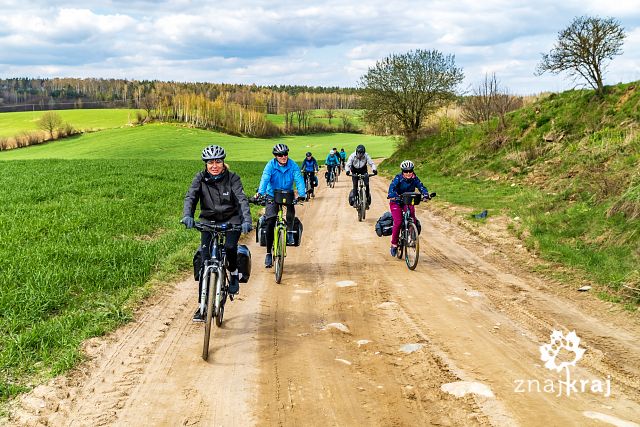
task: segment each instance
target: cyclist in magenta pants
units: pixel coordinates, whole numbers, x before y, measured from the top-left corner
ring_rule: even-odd
[[[398,200],[399,196],[406,192],[413,192],[417,188],[422,195],[424,199],[428,199],[429,195],[428,191],[414,172],[414,164],[409,160],[405,160],[400,164],[401,172],[395,176],[390,185],[388,193],[388,199],[390,199],[390,209],[393,219],[392,235],[390,252],[391,256],[396,257],[401,223],[402,223],[402,207]],[[408,206],[412,218],[415,222],[415,206]]]

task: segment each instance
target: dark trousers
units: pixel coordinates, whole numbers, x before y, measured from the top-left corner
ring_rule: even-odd
[[[240,231],[227,231],[225,239],[226,267],[229,272],[234,272],[237,268],[237,249],[238,243],[241,233]],[[212,234],[208,232],[203,232],[201,235],[201,246],[200,248],[203,261],[210,259],[211,250]]]
[[[278,205],[271,198],[267,202],[265,209],[266,233],[266,241],[267,253],[272,253],[272,248],[274,240],[274,230],[277,218],[278,210]],[[286,213],[287,230],[292,230],[295,214],[295,209],[293,205],[288,205],[283,207]]]
[[[371,199],[369,184],[369,177],[367,174],[367,176],[363,178],[366,190],[367,203],[370,203]],[[354,194],[356,194],[357,196],[358,186],[358,177],[352,175],[352,181]],[[360,172],[355,172],[358,173]],[[365,173],[367,172],[362,172]]]

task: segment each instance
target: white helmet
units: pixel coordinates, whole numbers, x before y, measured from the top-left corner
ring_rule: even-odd
[[[278,143],[273,147],[272,154],[276,155],[277,154],[288,154],[289,150],[288,146],[286,144]]]
[[[225,159],[226,155],[224,148],[216,145],[211,145],[202,150],[202,160],[206,162],[210,160],[219,159]]]
[[[404,172],[412,172],[414,169],[414,164],[413,162],[409,160],[404,160],[400,165],[401,170]]]

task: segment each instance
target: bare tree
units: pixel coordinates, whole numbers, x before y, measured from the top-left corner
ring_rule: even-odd
[[[363,118],[367,123],[374,125],[383,122],[390,123],[389,116],[393,117],[395,122],[400,124],[399,131],[403,133],[409,142],[415,141],[425,118],[455,97],[455,88],[462,80],[464,76],[461,68],[456,68],[453,54],[446,56],[435,50],[416,50],[403,54],[391,55],[376,63],[361,79],[360,86],[362,87],[361,104],[365,111]]]
[[[509,94],[508,89],[500,87],[500,83],[496,77],[495,72],[490,76],[486,74],[483,82],[473,91],[473,95],[465,99],[462,108],[462,115],[463,119],[477,124],[484,122],[488,123],[491,118],[497,116],[499,119],[500,129],[506,128],[506,114],[522,106],[522,98]]]
[[[57,113],[53,111],[50,111],[43,114],[38,121],[38,128],[39,128],[48,132],[53,140],[53,132],[60,127],[63,123],[62,117]]]
[[[335,111],[333,107],[330,106],[325,108],[327,117],[328,117],[329,122],[329,126],[331,124],[331,120],[335,117]]]
[[[612,60],[614,56],[622,54],[623,41],[626,36],[624,29],[618,21],[613,18],[603,18],[582,16],[574,18],[573,22],[565,29],[559,32],[556,44],[549,54],[543,54],[541,63],[537,65],[536,74],[540,75],[547,71],[555,74],[566,72],[574,78],[583,77],[600,97],[604,91],[602,75],[605,67],[604,60]]]

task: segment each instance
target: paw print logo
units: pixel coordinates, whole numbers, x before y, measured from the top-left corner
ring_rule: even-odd
[[[575,366],[577,361],[581,359],[585,351],[586,350],[579,347],[580,339],[573,330],[565,336],[561,331],[554,330],[550,336],[551,340],[550,344],[545,344],[539,347],[541,355],[541,360],[545,362],[545,367],[550,370],[555,370],[559,372],[570,366]],[[569,362],[564,361],[556,365],[556,358],[563,349],[574,354],[573,360]]]

